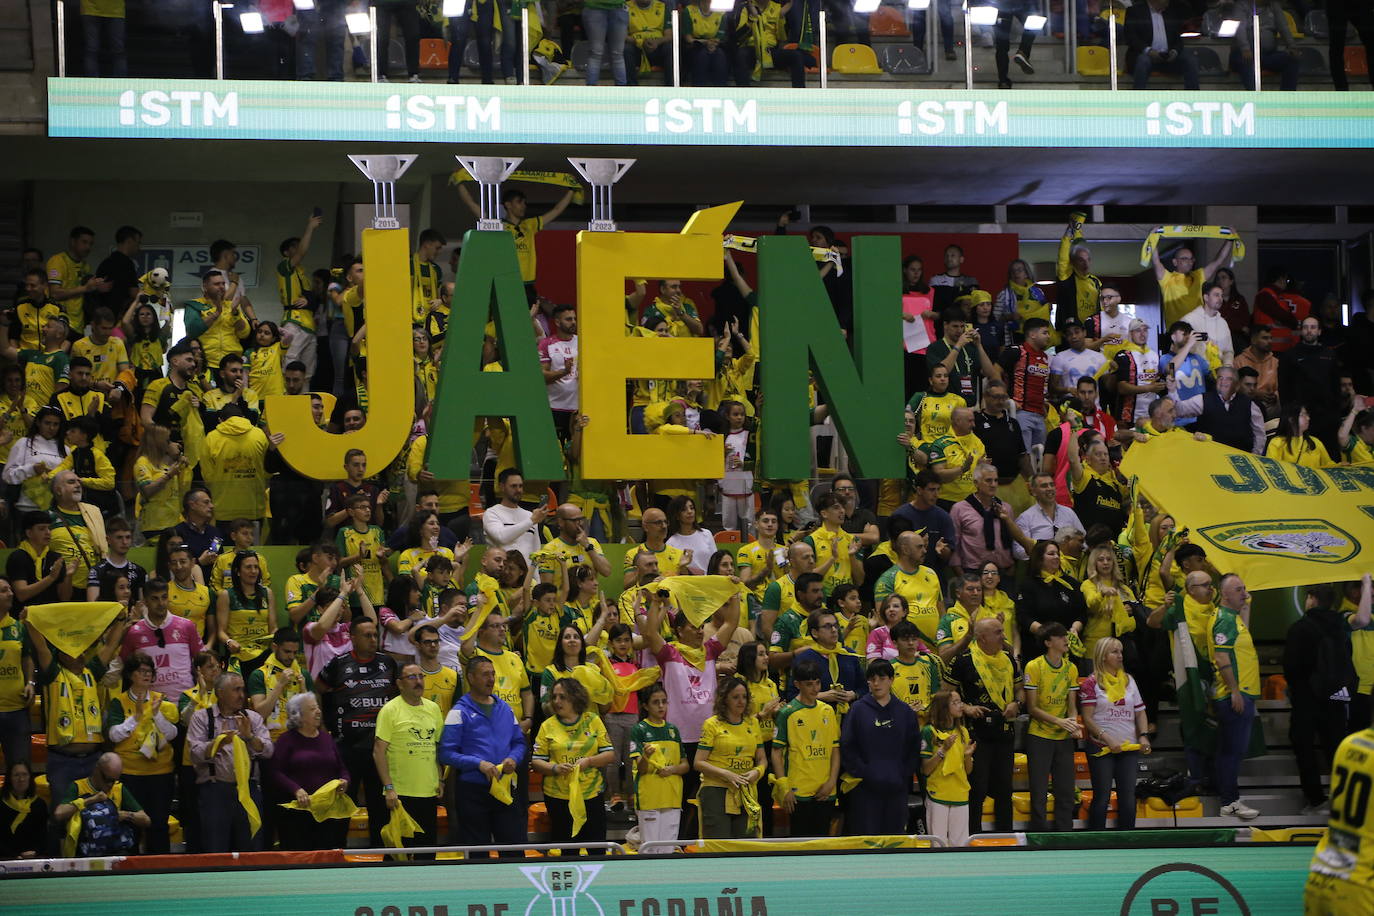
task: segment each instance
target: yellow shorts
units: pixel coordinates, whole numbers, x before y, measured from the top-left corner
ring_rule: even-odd
[[[1342,879],[1316,873],[1310,873],[1306,884],[1304,910],[1304,916],[1366,916],[1374,912],[1374,888],[1356,884]]]

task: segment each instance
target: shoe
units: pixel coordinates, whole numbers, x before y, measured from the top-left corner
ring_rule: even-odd
[[[957,61],[957,55],[955,51],[951,50],[944,51],[944,59],[947,61]]]
[[[504,78],[505,85],[514,85],[518,82],[514,76],[509,76]]]
[[[1242,801],[1238,800],[1221,808],[1219,813],[1223,816],[1232,816],[1240,818],[1244,820],[1249,820],[1258,816],[1260,812],[1246,805]]]
[[[409,76],[408,82],[413,83],[419,83],[423,82],[422,78],[418,74],[414,74]]]
[[[1019,52],[1013,56],[1012,60],[1025,74],[1034,74],[1034,69],[1025,55]]]
[[[389,82],[388,77],[384,74],[380,74],[378,77],[378,82],[384,83]]]
[[[1009,89],[1013,88],[1013,83],[1009,80],[999,80],[998,85],[998,89]]]
[[[1329,800],[1316,804],[1310,804],[1306,805],[1302,808],[1300,813],[1304,816],[1315,817],[1326,817],[1330,815],[1331,811]]]

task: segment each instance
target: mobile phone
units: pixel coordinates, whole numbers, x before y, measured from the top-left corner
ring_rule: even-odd
[[[315,218],[321,218],[324,214],[323,210],[319,206],[315,206],[312,211],[312,216]]]
[[[1200,340],[1204,341],[1204,342],[1209,340],[1209,333],[1204,331],[1205,332],[1199,332],[1199,336]]]

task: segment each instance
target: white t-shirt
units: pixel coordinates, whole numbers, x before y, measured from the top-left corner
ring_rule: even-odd
[[[1217,346],[1224,365],[1232,365],[1234,350],[1230,327],[1220,313],[1209,317],[1204,306],[1199,306],[1185,315],[1182,319],[1192,326],[1194,330],[1209,334],[1209,341]]]
[[[1133,318],[1123,312],[1118,311],[1117,316],[1110,316],[1104,311],[1099,314],[1100,322],[1100,337],[1109,340],[1116,338],[1115,343],[1104,343],[1103,349],[1118,346],[1128,340],[1129,325]]]
[[[688,535],[674,534],[667,539],[668,544],[684,551],[689,549],[693,551],[690,567],[695,574],[704,574],[708,563],[717,546],[712,533],[703,527]]]
[[[578,352],[578,337],[575,335],[566,341],[556,336],[545,337],[539,342],[538,347],[541,365],[552,371],[562,370],[570,358],[574,359],[573,368],[568,375],[546,384],[551,410],[574,411],[578,408],[578,366],[576,359]]]
[[[520,506],[508,507],[498,503],[483,511],[483,529],[488,543],[493,544],[509,551],[518,550],[528,562],[541,545],[539,536],[531,520],[532,513]]]
[[[1095,675],[1087,678],[1080,686],[1078,702],[1086,721],[1091,720],[1106,736],[1119,743],[1135,743],[1137,739],[1135,724],[1135,713],[1146,709],[1134,678],[1129,678],[1127,688],[1123,700],[1117,704],[1108,703],[1105,691],[1099,690]]]
[[[1050,362],[1051,377],[1060,377],[1062,386],[1070,390],[1074,389],[1079,379],[1084,376],[1095,377],[1098,371],[1106,362],[1106,358],[1099,352],[1087,349],[1077,353],[1068,347],[1056,351]]]

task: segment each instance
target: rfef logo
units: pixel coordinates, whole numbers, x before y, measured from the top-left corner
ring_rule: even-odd
[[[1196,134],[1203,136],[1253,136],[1255,132],[1255,108],[1253,103],[1248,102],[1238,106],[1227,102],[1179,102],[1166,103],[1152,102],[1146,108],[1146,131],[1149,136],[1158,136],[1162,133],[1174,136],[1186,136]]]
[[[119,110],[118,119],[121,126],[141,125],[155,127],[172,125],[184,127],[239,126],[238,93],[234,91],[224,93],[222,97],[210,91],[180,90],[169,91],[151,90],[140,93],[133,90],[126,90],[120,94],[118,102]]]
[[[520,870],[540,892],[527,906],[524,916],[606,916],[601,905],[585,891],[604,866],[595,865],[522,866]],[[546,901],[549,907],[542,906]]]
[[[1151,869],[1137,879],[1126,894],[1120,910],[1120,916],[1251,916],[1251,909],[1244,898],[1233,884],[1215,871],[1190,863],[1171,863]]]

